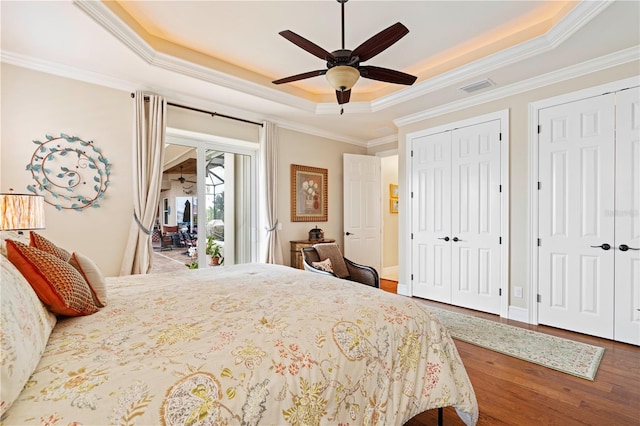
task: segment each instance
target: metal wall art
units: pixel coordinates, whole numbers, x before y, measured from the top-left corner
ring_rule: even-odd
[[[100,207],[99,201],[104,200],[104,194],[108,188],[111,165],[103,155],[100,150],[93,145],[93,141],[85,141],[77,137],[61,133],[59,138],[46,134],[46,141],[32,140],[38,147],[33,154],[30,162],[25,169],[31,172],[36,184],[27,186],[28,190],[34,193],[45,197],[45,201],[59,210],[68,209],[79,211],[89,207],[94,208]]]

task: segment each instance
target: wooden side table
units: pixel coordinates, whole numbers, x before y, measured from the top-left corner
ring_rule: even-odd
[[[302,258],[301,249],[303,248],[310,247],[318,243],[335,243],[335,239],[323,239],[321,240],[316,240],[312,241],[308,240],[302,240],[290,241],[291,249],[291,266],[300,269],[304,269]]]

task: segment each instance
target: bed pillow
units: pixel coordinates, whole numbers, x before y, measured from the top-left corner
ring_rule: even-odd
[[[6,412],[19,395],[31,375],[37,367],[52,330],[56,323],[56,317],[45,308],[30,285],[13,264],[4,256],[0,256],[1,273],[0,278],[0,322],[1,326],[0,341],[0,417]]]
[[[32,286],[38,296],[49,310],[59,315],[72,316],[89,315],[99,311],[93,300],[89,286],[79,272],[67,262],[51,254],[33,247],[11,240],[7,240],[7,257],[17,268]]]
[[[333,267],[330,258],[328,258],[324,260],[319,262],[312,262],[312,266],[317,269],[322,271],[334,273]]]
[[[0,231],[0,255],[7,257],[6,256],[6,246],[5,241],[9,239],[22,242],[24,244],[29,245],[30,239],[29,233],[25,233],[21,231]]]
[[[30,245],[53,255],[56,256],[66,262],[70,259],[71,255],[68,251],[56,245],[39,234],[31,230],[30,235]]]
[[[89,258],[79,253],[73,252],[69,261],[69,262],[83,277],[88,284],[92,293],[93,300],[97,307],[102,307],[106,306],[107,301],[106,284],[104,276],[98,266]]]

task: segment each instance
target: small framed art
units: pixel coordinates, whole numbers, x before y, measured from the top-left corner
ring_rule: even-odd
[[[398,203],[399,203],[397,198],[391,198],[390,201],[390,213],[397,214],[398,212]]]
[[[389,186],[390,194],[390,198],[398,198],[398,184],[390,184]]]
[[[328,173],[327,169],[291,164],[291,222],[327,222],[328,213],[327,202],[328,200],[328,187],[327,183]]]

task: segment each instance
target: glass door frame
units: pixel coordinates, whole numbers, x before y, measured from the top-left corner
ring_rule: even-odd
[[[165,143],[192,147],[196,149],[197,171],[198,217],[197,224],[198,231],[197,248],[198,254],[205,253],[206,243],[207,216],[206,191],[206,150],[215,150],[235,154],[248,156],[250,163],[250,192],[251,196],[249,242],[251,250],[251,262],[256,263],[258,259],[258,249],[259,245],[257,229],[258,221],[258,167],[259,143],[229,138],[208,134],[167,127]],[[198,267],[208,267],[205,262],[200,261]],[[205,259],[205,255],[199,256],[200,259]]]

